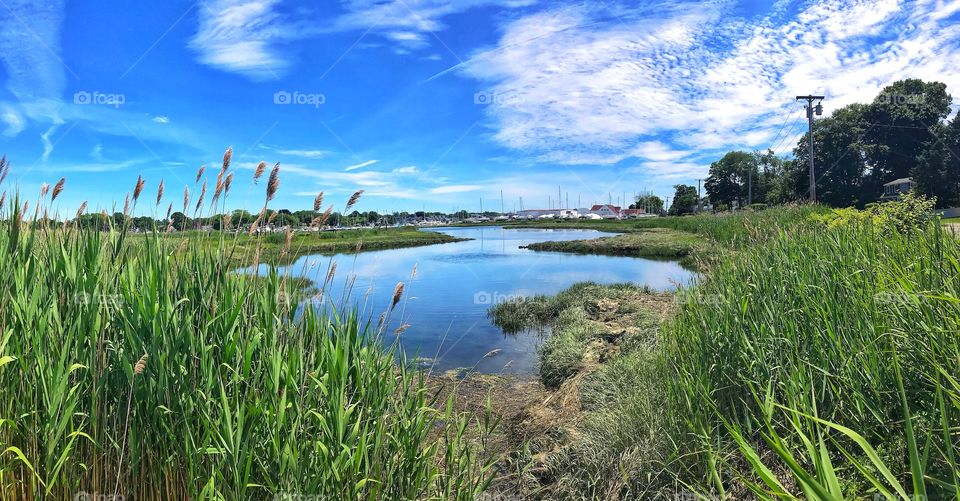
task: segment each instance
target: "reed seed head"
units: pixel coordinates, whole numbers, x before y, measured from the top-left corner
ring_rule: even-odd
[[[87,208],[87,201],[84,201],[80,206],[77,211],[76,216],[78,219],[82,216],[83,216]],[[0,205],[2,205],[2,199],[0,199]]]
[[[229,193],[232,183],[234,176],[234,172],[230,172],[226,177],[224,185],[225,189],[225,194],[229,194]]]
[[[221,172],[225,172],[229,169],[231,162],[233,151],[232,145],[225,151],[223,158],[223,162]]]
[[[189,204],[189,191],[188,187],[185,186],[184,190],[183,203],[183,212],[186,212]]]
[[[271,201],[274,197],[276,193],[279,186],[279,176],[280,164],[278,161],[275,165],[270,174],[267,187],[266,194],[266,200],[267,202]]]
[[[406,331],[410,326],[411,328],[411,324],[407,323],[405,323],[401,325],[393,332],[397,335],[401,334]]]
[[[253,179],[255,184],[259,181],[258,180],[264,173],[267,165],[265,161],[260,161],[257,166],[255,170]]]
[[[350,197],[347,203],[345,211],[349,211],[349,209],[355,205],[360,198],[364,191],[365,190],[358,190]]]
[[[333,211],[333,205],[330,205],[323,214],[319,223],[319,226],[322,226],[326,224]]]
[[[147,354],[144,354],[137,362],[134,367],[134,375],[138,375],[143,373],[146,367],[148,356]]]
[[[162,199],[164,192],[164,182],[162,178],[159,184],[156,201],[156,205],[158,206]]]
[[[404,282],[398,282],[394,290],[391,307],[391,310],[395,308],[402,296],[404,289]]]
[[[0,195],[0,210],[2,210],[2,206],[3,206],[6,199],[6,191],[3,191],[2,195]]]
[[[201,165],[197,172],[195,182],[199,182],[200,178],[202,177],[205,170],[205,165]]]
[[[51,201],[54,201],[60,194],[63,191],[65,183],[65,177],[60,179],[53,189],[52,194]]]
[[[128,193],[126,194],[123,212],[124,217],[125,216],[129,215],[130,203],[130,194]]]
[[[133,200],[135,204],[137,201],[145,185],[145,181],[142,176],[138,176],[138,180],[137,180],[133,194]]]
[[[496,348],[486,353],[482,358],[484,359],[493,357],[497,355],[502,351],[500,348]]]
[[[199,210],[203,203],[206,191],[206,187],[207,185],[206,180],[204,180],[201,188],[201,192],[196,204],[195,208],[195,212],[199,211]]]
[[[322,206],[323,199],[324,193],[322,190],[315,198],[313,208],[314,212],[318,212]]]
[[[46,196],[49,191],[49,184],[45,182],[44,181],[41,185],[40,190],[40,197],[42,198]]]

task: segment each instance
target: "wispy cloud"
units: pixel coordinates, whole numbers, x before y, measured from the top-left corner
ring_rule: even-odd
[[[703,169],[704,159],[730,148],[766,149],[786,117],[800,106],[793,102],[794,95],[821,92],[827,94],[827,110],[858,101],[868,101],[887,83],[911,77],[942,81],[953,89],[960,88],[960,1],[837,0],[812,2],[798,8],[778,8],[753,20],[730,17],[734,2],[720,0],[676,2],[626,6],[595,4],[554,7],[508,22],[497,45],[477,52],[453,70],[478,81],[477,90],[493,96],[486,108],[496,142],[544,163],[610,165],[630,159],[656,177],[669,178]]]
[[[312,159],[318,159],[326,156],[331,152],[324,150],[320,150],[312,149],[308,150],[300,149],[277,149],[277,153],[284,155]]]
[[[437,194],[463,193],[464,192],[476,191],[482,189],[483,187],[479,185],[470,185],[462,184],[460,185],[449,185],[437,187],[429,190],[430,193]]]
[[[161,115],[160,116],[156,116],[151,120],[154,122],[160,124],[168,124],[170,121],[169,117]]]
[[[198,54],[199,62],[227,71],[244,75],[254,80],[279,79],[291,65],[278,45],[294,33],[285,30],[284,21],[276,10],[279,0],[200,0],[199,28],[189,44]]]
[[[348,166],[343,169],[345,171],[351,171],[363,168],[369,166],[378,162],[378,160],[369,160],[361,163]]]

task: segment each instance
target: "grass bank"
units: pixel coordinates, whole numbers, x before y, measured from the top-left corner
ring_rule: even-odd
[[[866,215],[795,209],[796,213],[776,216],[788,224],[744,232],[743,219],[717,219],[697,226],[731,243],[744,236],[754,242],[716,264],[695,287],[680,292],[675,313],[658,329],[648,329],[646,317],[619,316],[635,327],[604,362],[590,368],[583,363],[584,341],[605,335],[588,307],[579,313],[550,304],[577,304],[577,299],[557,299],[572,293],[592,305],[619,291],[618,287],[572,289],[559,296],[498,307],[493,313],[522,326],[547,319],[558,339],[547,339],[541,357],[543,382],[575,396],[580,412],[571,429],[554,433],[559,445],[539,455],[518,451],[536,465],[524,488],[530,498],[671,498],[680,492],[704,498],[913,499],[956,499],[960,490],[960,337],[960,243],[910,207],[892,206]]]
[[[412,227],[364,229],[356,229],[337,231],[283,233],[279,232],[260,235],[249,235],[243,232],[234,234],[218,232],[205,232],[193,231],[162,235],[176,242],[187,240],[194,246],[199,245],[213,252],[221,252],[237,266],[248,266],[255,261],[275,265],[288,265],[303,255],[350,253],[440,244],[469,240],[433,231],[423,231]],[[144,238],[142,234],[134,238]]]
[[[696,258],[705,259],[709,253],[707,240],[699,235],[666,228],[641,228],[621,235],[584,240],[539,242],[528,245],[529,250],[640,257],[678,259],[686,265],[693,266]]]

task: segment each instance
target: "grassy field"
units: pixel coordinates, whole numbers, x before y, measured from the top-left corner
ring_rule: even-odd
[[[234,273],[236,252],[204,235],[131,235],[121,227],[105,232],[25,222],[14,200],[0,228],[0,354],[0,498],[110,499],[298,499],[306,495],[337,499],[476,499],[490,481],[492,463],[466,436],[485,438],[496,423],[475,414],[472,422],[444,402],[436,402],[421,373],[411,369],[376,319],[358,318],[351,306],[301,309],[287,299],[301,285],[296,278],[273,273],[260,277]],[[400,231],[359,235],[368,241],[396,244]],[[328,236],[317,249],[342,249],[350,235]],[[398,284],[393,305],[402,300],[403,284]],[[327,283],[315,285],[319,298]]]
[[[178,242],[187,239],[194,245],[201,245],[213,251],[222,250],[227,259],[239,266],[248,266],[256,260],[261,263],[280,265],[290,264],[302,255],[349,253],[448,243],[467,240],[433,231],[421,231],[415,227],[356,229],[337,231],[311,232],[295,232],[290,235],[280,232],[261,235],[249,235],[243,232],[235,234],[216,232],[192,232],[165,234],[164,237]]]
[[[931,222],[910,213],[910,207],[892,207],[877,217],[804,209],[775,209],[764,217],[787,225],[744,231],[744,218],[719,218],[692,226],[741,247],[721,261],[694,286],[681,292],[661,327],[643,291],[617,286],[580,285],[553,298],[538,298],[497,306],[492,312],[497,322],[516,330],[546,323],[553,333],[541,350],[541,380],[579,410],[571,425],[545,428],[544,435],[558,442],[540,454],[517,453],[531,462],[526,484],[519,490],[532,498],[674,498],[679,493],[703,498],[914,499],[956,499],[960,490],[960,337],[960,243]]]
[[[712,214],[706,214],[676,217],[663,217],[629,220],[529,220],[508,221],[495,224],[510,228],[556,228],[591,229],[599,231],[621,233],[625,235],[570,242],[546,242],[529,245],[531,250],[589,253],[643,257],[680,258],[685,265],[702,269],[717,259],[720,251],[740,249],[758,240],[770,237],[778,232],[790,230],[808,223],[814,214],[823,214],[829,210],[818,206],[796,206],[787,210],[781,209],[754,211],[743,211],[718,217]]]
[[[704,258],[708,253],[708,241],[703,237],[696,234],[665,228],[642,228],[621,235],[585,240],[561,241],[553,241],[530,244],[527,248],[538,251],[546,251],[642,257],[679,259],[686,264],[693,265],[696,258]]]

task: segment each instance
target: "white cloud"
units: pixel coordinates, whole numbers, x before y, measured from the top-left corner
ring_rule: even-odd
[[[825,93],[827,112],[849,103],[870,101],[885,84],[912,77],[945,82],[956,93],[960,87],[960,1],[838,0],[811,2],[789,17],[780,7],[759,18],[747,20],[729,17],[734,3],[722,0],[605,8],[594,4],[555,7],[508,22],[497,45],[474,54],[469,61],[451,69],[479,81],[478,90],[510,98],[492,101],[486,108],[495,141],[541,162],[571,165],[581,164],[610,165],[632,158],[663,179],[701,170],[707,158],[730,148],[766,149],[788,116],[802,111],[793,96],[812,92]],[[783,133],[791,138],[803,124]]]
[[[406,166],[404,167],[396,168],[392,170],[393,173],[400,174],[416,174],[420,172],[416,166]]]
[[[312,159],[316,159],[321,158],[328,155],[330,153],[328,151],[311,149],[312,150],[292,149],[287,150],[275,150],[280,154],[289,156],[293,156]]]
[[[345,171],[351,171],[359,169],[374,164],[378,162],[378,160],[371,160],[357,164],[348,166],[343,169]]]
[[[480,190],[484,187],[477,185],[462,184],[460,185],[450,185],[442,186],[435,188],[429,190],[430,193],[437,194],[443,194],[458,193],[474,191]]]
[[[288,29],[280,15],[276,10],[279,0],[200,0],[199,27],[189,46],[196,51],[200,62],[226,71],[244,75],[254,80],[279,79],[286,71],[290,64],[278,44],[297,35],[292,28]]]
[[[168,124],[170,120],[167,116],[160,115],[153,118],[152,121],[159,124]]]
[[[536,0],[346,0],[341,2],[346,12],[336,17],[330,26],[323,28],[328,31],[373,31],[406,48],[394,52],[408,53],[408,49],[419,49],[437,42],[437,34],[448,27],[442,20],[446,16],[463,12],[479,7],[497,6],[513,9],[537,4]]]

